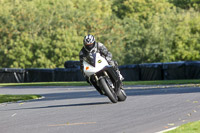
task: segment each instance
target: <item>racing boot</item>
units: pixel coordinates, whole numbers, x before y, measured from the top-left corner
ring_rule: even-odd
[[[115,61],[114,61],[110,60],[112,61],[108,61],[109,64],[113,66],[114,69],[117,73],[121,81],[125,79],[124,78],[120,73],[118,66],[118,63]]]
[[[121,74],[118,68],[116,71],[117,72],[121,82],[120,88],[123,90],[124,90],[123,85],[122,79],[123,81],[124,79],[124,78]]]
[[[125,79],[124,78],[121,74],[118,68],[116,71],[117,72],[119,77],[121,81]]]

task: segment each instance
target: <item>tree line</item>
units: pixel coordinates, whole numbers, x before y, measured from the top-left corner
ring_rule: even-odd
[[[200,60],[200,0],[118,0],[36,0],[0,0],[0,68],[49,68],[64,67],[64,62],[70,60],[79,60],[79,52],[83,45],[83,37],[88,34],[93,34],[96,38],[96,40],[105,44],[107,48],[113,53],[113,59],[118,61],[119,65],[130,64],[150,63],[155,62],[165,62],[193,60]]]

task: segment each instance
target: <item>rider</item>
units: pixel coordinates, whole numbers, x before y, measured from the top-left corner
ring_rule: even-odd
[[[101,55],[102,56],[107,60],[109,65],[112,65],[114,69],[115,69],[118,74],[118,75],[120,78],[120,80],[123,80],[124,79],[122,75],[120,73],[120,71],[119,71],[117,62],[112,60],[112,55],[102,43],[98,42],[97,43],[94,36],[89,34],[90,35],[85,36],[83,42],[84,45],[79,54],[80,62],[80,68],[82,73],[86,79],[87,82],[89,83],[88,77],[84,74],[83,69],[83,58],[87,56],[92,53],[100,53]]]

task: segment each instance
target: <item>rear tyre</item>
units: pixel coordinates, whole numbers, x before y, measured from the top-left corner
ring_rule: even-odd
[[[110,89],[107,84],[104,78],[101,78],[100,81],[101,86],[102,84],[102,89],[103,89],[106,95],[110,100],[112,103],[117,103],[118,99],[116,93],[115,94],[114,90]]]
[[[117,98],[118,96],[118,101],[123,102],[121,101],[125,101],[127,97],[125,92],[122,88],[119,92]]]

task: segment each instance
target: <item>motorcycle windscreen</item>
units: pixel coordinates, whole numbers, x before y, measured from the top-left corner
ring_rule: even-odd
[[[94,67],[95,67],[96,59],[96,53],[89,53],[86,57],[86,62]]]
[[[89,62],[88,60],[85,61],[84,59],[83,63],[84,69],[84,73],[88,76],[90,76],[98,72],[104,68],[104,67],[108,65],[108,63],[105,58],[104,58],[98,53],[92,55],[93,57],[93,62]]]

